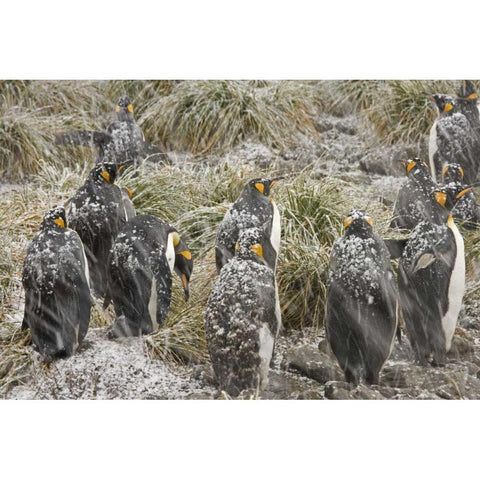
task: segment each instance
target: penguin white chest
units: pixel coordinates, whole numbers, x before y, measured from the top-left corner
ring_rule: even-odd
[[[273,216],[271,234],[271,243],[278,257],[279,250],[281,237],[281,223],[280,214],[278,208],[275,203],[273,199],[271,201],[273,208]]]
[[[444,331],[446,340],[446,351],[450,351],[451,344],[462,302],[465,286],[465,266],[464,245],[463,238],[453,220],[449,219],[447,224],[453,233],[456,245],[456,254],[448,288],[448,309],[442,320],[442,327]]]
[[[429,156],[430,172],[434,181],[437,181],[436,176],[434,160],[434,156],[438,149],[437,140],[437,122],[436,120],[430,130],[429,143]]]
[[[172,274],[174,270],[175,258],[175,249],[173,241],[173,233],[170,233],[168,236],[166,254],[167,261],[171,272]]]

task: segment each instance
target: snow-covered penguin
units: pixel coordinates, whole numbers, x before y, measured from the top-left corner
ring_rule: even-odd
[[[357,384],[363,380],[370,384],[378,384],[380,370],[390,354],[397,328],[395,279],[390,263],[390,255],[384,242],[373,230],[373,220],[362,210],[353,210],[344,222],[345,234],[333,244],[330,260],[330,268],[327,292],[326,332],[328,341],[348,382]]]
[[[170,308],[172,283],[172,275],[175,270],[181,279],[187,300],[189,293],[189,283],[193,267],[192,255],[178,233],[172,226],[158,218],[150,215],[138,215],[126,224],[114,242],[108,264],[108,285],[106,299],[104,303],[105,309],[112,300],[116,315],[116,321],[111,330],[112,337],[133,336],[151,333],[162,325]]]
[[[400,301],[408,335],[418,362],[423,365],[429,361],[431,356],[434,365],[445,365],[446,354],[450,349],[465,287],[465,260],[463,239],[450,213],[456,201],[464,196],[471,188],[455,193],[450,189],[442,187],[432,194],[437,205],[431,220],[420,222],[413,231],[406,245],[399,263],[398,284]]]
[[[216,239],[215,258],[218,273],[235,255],[235,245],[241,232],[246,229],[256,227],[264,228],[265,234],[265,241],[263,247],[264,257],[267,264],[275,271],[280,242],[281,230],[281,223],[279,211],[274,201],[270,196],[272,186],[283,177],[270,179],[258,178],[249,181],[238,198],[229,209],[219,227]]]
[[[232,395],[237,395],[244,389],[263,389],[267,386],[269,367],[273,352],[276,337],[280,327],[280,308],[276,295],[274,272],[266,263],[263,253],[264,233],[259,227],[242,231],[238,240],[235,255],[221,270],[208,301],[205,316],[205,328],[208,347],[215,374],[221,389]]]
[[[466,117],[458,109],[453,98],[447,95],[439,94],[429,94],[429,98],[434,102],[438,109],[439,115],[430,130],[429,145],[429,158],[431,174],[434,181],[439,182],[441,179],[441,173],[444,166],[450,163],[457,163],[461,165],[465,173],[465,181],[468,183],[473,183],[477,175],[478,169],[477,161],[474,157],[475,151],[476,134]]]
[[[428,166],[418,158],[414,158],[401,163],[405,168],[408,179],[406,183],[400,189],[398,193],[394,209],[393,217],[390,224],[390,228],[410,229],[414,228],[418,222],[430,217],[433,203],[431,194],[436,187],[436,183],[432,179]]]
[[[464,227],[468,229],[474,229],[480,227],[480,217],[474,191],[473,190],[469,191],[458,200],[451,212],[454,219],[455,219]],[[455,192],[461,191],[469,186],[464,184],[464,172],[462,167],[457,164],[449,164],[444,167],[442,174],[443,176],[443,182],[446,187],[451,189]]]
[[[77,232],[84,245],[90,271],[92,292],[100,298],[104,295],[106,287],[106,274],[107,260],[111,246],[119,231],[130,218],[134,208],[127,194],[123,193],[121,188],[114,184],[118,172],[123,167],[110,163],[96,165],[91,171],[85,182],[68,202],[67,215],[69,226]]]
[[[89,146],[97,149],[96,163],[113,162],[122,163],[126,162],[136,167],[147,157],[155,161],[170,163],[167,155],[161,148],[146,142],[142,129],[134,120],[133,111],[133,104],[128,96],[122,96],[115,105],[116,119],[109,124],[105,132],[96,131],[73,130],[56,135],[55,143],[62,145],[72,145]]]
[[[32,239],[28,247],[22,270],[22,281],[25,292],[25,304],[23,328],[30,328],[32,341],[39,353],[48,361],[57,358],[63,358],[71,356],[82,342],[88,330],[91,306],[88,267],[82,242],[76,232],[67,228],[67,221],[63,207],[58,207],[51,210],[45,215],[39,231]]]

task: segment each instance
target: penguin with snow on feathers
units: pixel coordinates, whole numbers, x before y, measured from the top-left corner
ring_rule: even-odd
[[[471,126],[475,135],[473,149],[473,157],[477,166],[477,173],[480,168],[480,106],[478,103],[478,95],[474,83],[469,80],[463,80],[455,101],[458,110],[465,115]]]
[[[327,339],[345,375],[346,380],[356,385],[363,380],[370,384],[378,384],[380,370],[390,355],[397,329],[396,307],[397,301],[394,275],[390,263],[390,255],[385,243],[373,230],[371,217],[361,210],[353,210],[344,222],[345,234],[334,243],[330,257],[329,279],[327,291],[326,330]]]
[[[116,321],[110,332],[110,337],[138,336],[142,334],[150,334],[163,324],[169,309],[171,300],[172,276],[174,271],[179,275],[182,281],[186,299],[189,295],[189,283],[193,267],[193,260],[190,252],[175,228],[162,220],[151,215],[138,215],[126,224],[115,240],[109,260],[107,273],[108,285],[104,308],[112,301],[116,315]]]
[[[208,347],[214,371],[221,389],[234,396],[246,389],[263,389],[267,386],[269,367],[272,358],[275,341],[281,324],[280,307],[276,299],[275,274],[267,264],[262,251],[266,233],[261,228],[250,228],[242,231],[238,240],[235,255],[221,270],[216,280],[207,304],[205,315],[205,329]]]
[[[420,221],[430,217],[433,206],[433,202],[431,194],[437,185],[432,178],[427,164],[418,158],[414,158],[401,163],[405,169],[408,178],[406,184],[401,187],[398,193],[394,209],[393,217],[390,224],[390,228],[413,229]]]
[[[67,216],[70,227],[76,231],[84,244],[90,272],[92,293],[101,298],[105,293],[107,280],[106,273],[107,261],[110,249],[119,231],[131,217],[135,211],[126,189],[122,189],[114,184],[117,174],[125,167],[110,163],[98,164],[92,169],[85,182],[67,203]]]
[[[465,173],[465,181],[469,184],[475,181],[478,171],[478,167],[476,159],[474,158],[475,152],[476,133],[465,116],[458,109],[453,98],[447,95],[439,94],[428,94],[430,99],[435,103],[439,112],[439,116],[435,121],[430,131],[429,144],[429,158],[431,174],[434,181],[438,183],[441,179],[441,173],[443,168],[446,164],[457,163],[461,165]]]
[[[446,353],[450,350],[465,287],[465,260],[463,239],[450,213],[456,201],[470,191],[472,187],[456,192],[444,187],[440,187],[432,195],[436,202],[437,206],[430,220],[421,221],[412,232],[401,257],[399,264],[398,280],[399,296],[408,336],[418,363],[425,366],[429,360],[436,366],[445,365]]]
[[[472,190],[459,198],[451,212],[454,219],[465,228],[470,229],[477,229],[480,225],[480,217],[474,191]],[[443,183],[446,187],[458,192],[468,187],[463,182],[464,173],[463,168],[457,164],[449,164],[444,167],[442,174],[443,176]]]
[[[116,118],[107,128],[106,132],[102,131],[95,131],[73,130],[59,134],[55,139],[55,143],[61,145],[70,145],[89,146],[97,149],[96,163],[116,162],[121,163],[127,162],[135,168],[147,157],[155,161],[162,161],[170,164],[169,156],[159,147],[146,142],[142,129],[134,120],[133,111],[133,104],[128,96],[121,96],[115,107]]]
[[[32,239],[28,247],[22,270],[22,282],[25,292],[25,307],[22,328],[30,328],[33,345],[47,361],[71,356],[82,342],[87,332],[89,324],[91,304],[88,267],[82,242],[76,232],[67,228],[67,222],[63,206],[49,210],[44,217],[40,230]]]
[[[272,186],[283,177],[270,179],[258,178],[249,181],[238,198],[227,212],[219,227],[216,239],[215,256],[218,273],[235,255],[235,246],[242,231],[249,228],[260,227],[266,231],[266,237],[263,246],[263,252],[265,260],[270,267],[275,271],[280,242],[281,228],[280,214],[274,200],[270,196]]]

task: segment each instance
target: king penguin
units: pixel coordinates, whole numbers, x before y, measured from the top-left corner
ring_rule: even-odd
[[[152,333],[162,325],[167,315],[171,300],[172,276],[174,271],[178,274],[182,281],[186,299],[188,300],[190,279],[193,268],[192,256],[176,229],[162,220],[151,215],[138,215],[126,224],[114,242],[108,264],[108,287],[104,307],[105,309],[112,300],[116,315],[116,321],[111,330],[111,337],[134,336]]]
[[[401,163],[405,168],[408,179],[406,183],[399,190],[394,208],[393,217],[390,224],[390,228],[412,229],[421,221],[426,218],[430,217],[433,206],[431,196],[432,191],[436,188],[436,184],[432,178],[427,164],[418,158],[414,158]]]
[[[272,186],[283,177],[269,179],[257,178],[248,182],[240,195],[227,212],[219,227],[217,234],[215,252],[216,264],[218,273],[235,255],[235,245],[241,232],[247,228],[260,227],[264,229],[266,236],[263,248],[264,258],[268,265],[275,271],[280,244],[281,226],[280,214],[274,200],[270,196]]]
[[[115,106],[115,120],[109,124],[106,131],[95,131],[73,130],[62,133],[56,136],[55,143],[61,145],[72,145],[89,146],[97,149],[96,163],[130,163],[135,168],[147,158],[153,161],[161,161],[165,163],[171,163],[165,151],[160,147],[153,145],[146,141],[142,129],[135,121],[133,114],[134,110],[132,102],[128,96],[121,96]]]
[[[400,259],[398,278],[399,296],[408,335],[418,363],[425,366],[432,356],[433,365],[445,365],[446,354],[450,349],[465,287],[465,260],[463,239],[450,213],[456,201],[466,194],[470,188],[455,193],[450,189],[442,187],[432,194],[437,206],[431,219],[422,222],[413,230]]]
[[[474,191],[472,190],[459,198],[451,212],[454,219],[458,221],[464,228],[471,229],[477,229],[480,225],[480,217]],[[464,182],[464,172],[462,167],[457,164],[449,164],[444,167],[442,174],[443,176],[443,183],[446,187],[458,192],[468,187]]]
[[[465,181],[470,184],[474,182],[477,175],[478,168],[477,163],[474,157],[474,151],[476,135],[469,122],[465,116],[458,109],[453,98],[447,95],[439,94],[429,94],[429,98],[434,102],[437,107],[439,115],[430,130],[429,145],[429,158],[432,177],[435,182],[440,182],[442,169],[446,164],[453,163],[457,163],[461,165],[465,172]]]
[[[334,243],[330,257],[329,278],[327,292],[326,331],[327,339],[345,375],[346,380],[356,385],[363,380],[370,384],[378,384],[380,371],[391,352],[397,328],[395,279],[390,263],[390,255],[384,242],[373,230],[371,217],[361,210],[353,210],[344,222],[345,234]]]
[[[245,389],[264,389],[268,383],[268,374],[276,337],[281,324],[279,304],[276,300],[275,277],[273,270],[268,266],[263,254],[264,231],[259,228],[250,228],[242,231],[238,240],[234,257],[223,267],[216,280],[207,304],[205,315],[205,329],[209,353],[215,374],[221,389],[235,396]]]
[[[88,267],[82,242],[76,232],[67,228],[67,222],[64,207],[56,207],[45,215],[39,231],[32,239],[28,247],[22,270],[22,281],[25,292],[25,308],[22,328],[30,328],[32,343],[47,362],[57,358],[65,358],[71,356],[82,342],[87,332],[89,323],[91,304]]]
[[[126,194],[114,183],[118,173],[123,167],[110,163],[97,165],[92,169],[83,186],[82,185],[68,202],[67,213],[69,224],[79,235],[84,245],[87,257],[91,278],[92,293],[101,298],[105,294],[107,258],[112,244],[120,230],[130,218],[134,210],[133,204]]]

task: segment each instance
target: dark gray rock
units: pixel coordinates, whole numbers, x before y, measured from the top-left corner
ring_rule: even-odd
[[[360,169],[370,174],[374,174],[398,176],[405,176],[405,170],[401,164],[401,161],[420,156],[419,148],[418,145],[395,145],[393,146],[386,146],[368,149],[359,162]],[[428,156],[424,159],[428,160]]]
[[[319,351],[317,347],[312,345],[303,345],[289,349],[286,353],[282,363],[282,368],[293,371],[297,371],[304,375],[317,381],[323,383],[333,380],[339,380],[345,378],[337,363],[335,358]]]
[[[325,398],[337,400],[349,400],[360,399],[369,400],[386,399],[380,392],[375,389],[375,386],[371,387],[361,384],[356,387],[346,382],[334,381],[330,381],[325,384]]]

